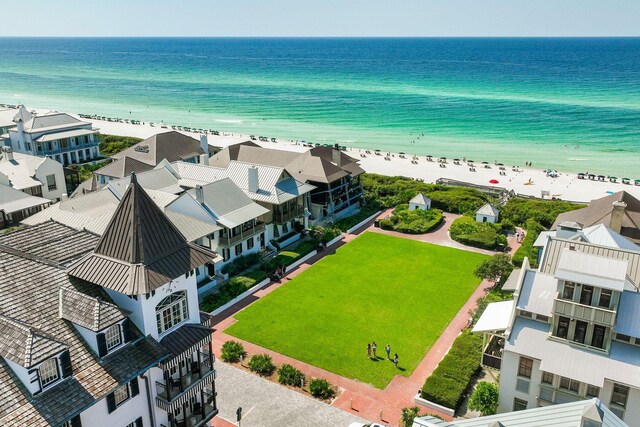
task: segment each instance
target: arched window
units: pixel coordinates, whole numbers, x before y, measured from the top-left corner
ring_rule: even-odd
[[[163,299],[156,307],[156,314],[158,333],[161,334],[188,318],[188,313],[187,296],[186,291],[178,291]]]

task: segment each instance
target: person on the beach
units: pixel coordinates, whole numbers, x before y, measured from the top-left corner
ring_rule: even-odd
[[[396,368],[398,368],[398,357],[397,353],[394,355],[393,362]]]
[[[376,358],[377,358],[376,352],[377,348],[377,346],[374,340],[372,343],[371,350],[372,348],[373,357]]]
[[[371,345],[369,342],[367,345],[367,357],[370,358],[371,358]]]
[[[385,351],[387,355],[387,359],[390,360],[390,353],[391,349],[389,344],[387,344],[385,348]]]

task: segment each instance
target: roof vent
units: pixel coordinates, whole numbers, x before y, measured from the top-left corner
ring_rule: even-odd
[[[574,245],[573,243],[569,245],[569,250],[574,251],[576,250],[575,243]]]
[[[150,146],[146,145],[135,146],[135,151],[140,152],[148,153],[149,151],[149,147]]]

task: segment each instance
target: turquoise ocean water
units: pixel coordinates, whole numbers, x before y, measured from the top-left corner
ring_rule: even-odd
[[[640,179],[640,39],[178,39],[0,38],[0,102],[75,112],[170,123],[231,132],[345,145],[357,148],[371,148],[437,156],[460,157],[522,165],[529,160],[536,167],[572,171],[590,171]]]

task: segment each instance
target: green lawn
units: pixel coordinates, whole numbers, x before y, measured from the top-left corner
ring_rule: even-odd
[[[256,302],[235,316],[239,321],[225,331],[229,334],[347,377],[357,379],[383,389],[397,372],[408,377],[480,282],[473,274],[473,269],[487,257],[476,253],[368,232],[323,259],[289,283]],[[369,360],[366,355],[366,344],[376,340],[379,356],[385,357],[384,346],[389,343],[393,354],[398,353],[400,370],[396,370],[391,362],[381,359],[377,361]]]

